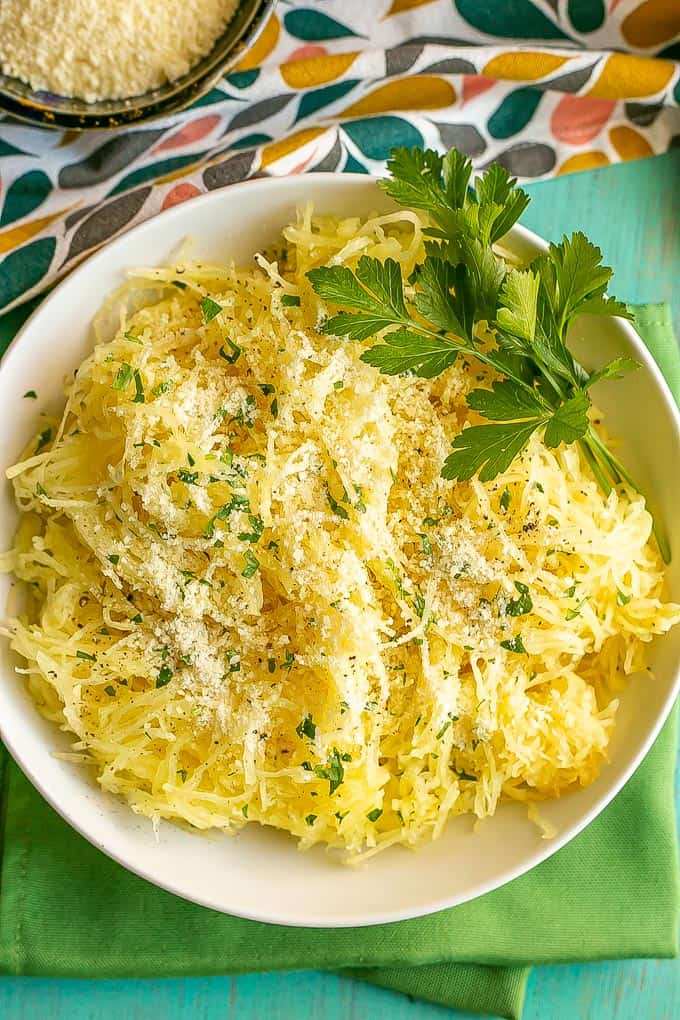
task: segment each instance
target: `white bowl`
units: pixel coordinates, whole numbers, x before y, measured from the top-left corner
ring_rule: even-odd
[[[89,771],[53,758],[53,751],[67,748],[70,739],[41,717],[27,695],[5,643],[0,652],[0,731],[8,749],[34,785],[73,828],[125,867],[175,894],[220,911],[279,924],[328,927],[365,925],[405,919],[446,908],[481,895],[529,870],[568,842],[594,818],[621,788],[649,749],[671,707],[679,686],[680,632],[680,627],[653,645],[651,659],[655,676],[632,678],[624,692],[609,763],[593,786],[542,806],[542,814],[557,827],[559,835],[549,841],[542,838],[521,807],[507,804],[473,834],[470,818],[451,821],[440,839],[415,853],[392,847],[358,869],[343,868],[320,848],[301,854],[290,836],[253,826],[236,835],[205,836],[163,822],[157,843],[149,822],[97,787]],[[311,200],[319,212],[359,216],[392,205],[367,176],[320,174],[245,182],[180,205],[126,233],[80,267],[44,301],[17,336],[0,367],[0,406],[4,420],[0,435],[0,470],[13,463],[36,427],[38,410],[60,398],[63,378],[77,366],[92,346],[90,323],[104,298],[120,283],[127,267],[167,261],[187,234],[195,238],[197,251],[207,258],[247,263],[255,252],[274,241],[300,205]],[[622,353],[634,357],[643,367],[620,382],[603,386],[595,395],[614,434],[622,438],[623,459],[654,500],[676,553],[668,572],[671,594],[680,598],[680,472],[680,416],[662,376],[634,330],[625,321],[582,320],[575,333],[576,353],[589,368]],[[9,548],[18,518],[6,483],[0,497],[0,549]],[[527,256],[545,247],[542,241],[522,228],[512,230],[510,245]],[[4,606],[9,580],[1,578],[0,603]],[[29,388],[38,391],[38,402],[21,398]]]

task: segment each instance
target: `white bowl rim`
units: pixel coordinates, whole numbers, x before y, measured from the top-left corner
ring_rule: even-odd
[[[457,906],[490,893],[528,872],[555,854],[582,832],[611,802],[626,784],[645,758],[662,729],[680,692],[680,660],[676,665],[674,678],[661,709],[638,751],[588,811],[533,853],[519,866],[501,869],[493,879],[479,882],[462,895],[445,896],[423,903],[419,909],[386,909],[368,918],[360,916],[339,922],[315,923],[314,928],[339,928],[364,927],[413,919]],[[299,915],[278,912],[274,909],[227,911],[216,901],[190,893],[179,878],[176,882],[159,880],[150,869],[142,866],[98,839],[72,817],[67,805],[47,792],[40,776],[25,757],[17,753],[12,736],[0,717],[0,737],[23,773],[46,801],[70,826],[95,847],[129,871],[152,884],[184,899],[209,909],[254,921],[292,927],[310,927]],[[111,250],[124,245],[131,236],[153,230],[155,222],[161,217],[166,224],[173,218],[182,219],[185,203],[180,203],[123,232],[88,256],[52,290],[26,320],[7,348],[0,361],[0,373],[8,364],[38,315],[45,312],[53,298],[74,281],[85,266],[89,268],[106,260]],[[680,410],[661,371],[650,352],[632,325],[624,319],[617,319],[643,365],[650,374],[672,422],[674,444],[680,452]],[[200,195],[190,200],[191,205],[218,203],[224,199],[224,192],[235,195],[244,189],[285,190],[291,178],[283,176],[247,180]],[[376,174],[313,172],[303,175],[308,179],[362,183],[364,187],[371,181],[376,184],[380,179]],[[548,250],[547,241],[517,223],[507,237],[537,249]]]

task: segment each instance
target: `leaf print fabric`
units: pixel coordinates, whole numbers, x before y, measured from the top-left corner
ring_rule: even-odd
[[[26,126],[9,117],[0,120],[0,312],[45,289],[93,250],[132,225],[199,194],[254,176],[315,171],[382,173],[392,146],[421,145],[442,150],[454,145],[466,152],[479,169],[496,160],[522,179],[537,179],[655,154],[680,145],[680,2],[669,0],[292,0],[278,4],[263,32],[235,70],[188,110],[149,125],[114,132],[59,132]]]

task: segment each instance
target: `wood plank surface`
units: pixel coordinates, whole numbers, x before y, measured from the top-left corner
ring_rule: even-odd
[[[0,979],[0,1019],[7,1020],[243,1020],[443,1020],[448,1011],[337,977],[307,971],[293,974],[182,980],[90,982],[29,979]],[[630,302],[671,301],[677,330],[680,335],[680,150],[664,156],[530,185],[533,201],[522,222],[546,238],[558,238],[561,232],[581,228],[603,249],[607,261],[616,268],[613,291]],[[680,1016],[680,964],[676,961],[644,961],[541,968],[532,974],[523,1020],[669,1020]],[[459,1013],[458,1020],[473,1020]]]

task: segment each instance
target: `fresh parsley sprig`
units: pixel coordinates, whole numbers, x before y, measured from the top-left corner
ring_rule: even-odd
[[[621,463],[607,448],[589,421],[590,389],[596,382],[619,377],[638,366],[628,358],[617,358],[590,374],[574,357],[566,341],[573,321],[582,314],[632,318],[626,306],[606,294],[613,270],[602,264],[602,252],[579,231],[553,245],[523,269],[508,268],[493,248],[525,210],[530,198],[500,165],[494,164],[471,185],[472,164],[456,149],[443,156],[429,150],[397,149],[388,164],[390,177],[381,183],[385,191],[400,204],[427,214],[425,256],[404,287],[401,265],[392,259],[382,261],[363,255],[353,270],[346,266],[322,266],[307,273],[315,293],[338,309],[322,326],[325,333],[359,341],[378,340],[362,352],[361,359],[388,375],[408,374],[431,379],[453,365],[459,355],[475,357],[499,376],[488,388],[472,389],[466,402],[486,423],[469,426],[456,436],[441,472],[446,479],[466,480],[476,475],[488,482],[506,470],[538,431],[549,448],[576,442],[605,494],[622,482],[639,491]],[[655,523],[655,532],[663,558],[669,560],[668,544]]]

